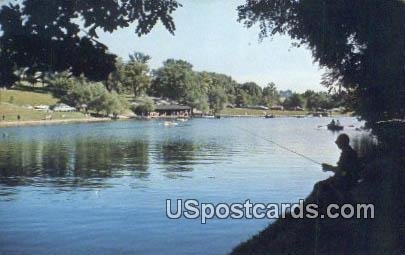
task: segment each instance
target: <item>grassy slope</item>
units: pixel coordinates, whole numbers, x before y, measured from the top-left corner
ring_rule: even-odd
[[[2,116],[5,115],[5,121],[17,121],[17,115],[21,115],[21,121],[41,120],[44,119],[46,115],[49,115],[44,111],[39,111],[27,108],[27,106],[46,105],[51,105],[56,104],[59,100],[50,94],[39,90],[31,91],[14,90],[0,90],[0,121],[2,121]],[[53,112],[52,115],[52,119],[76,119],[83,118],[86,116],[82,113],[78,112],[62,112]]]
[[[44,92],[23,91],[19,90],[0,90],[0,102],[4,103],[8,103],[20,106],[24,106],[30,105],[32,106],[44,104],[45,105],[52,105],[57,103],[58,99],[52,96],[51,94]]]

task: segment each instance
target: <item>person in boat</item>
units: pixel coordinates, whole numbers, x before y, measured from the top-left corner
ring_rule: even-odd
[[[334,119],[332,119],[332,121],[330,123],[331,126],[335,126],[336,124]]]
[[[357,152],[350,146],[350,140],[348,134],[340,134],[335,142],[338,147],[342,152],[340,155],[339,161],[337,162],[337,166],[333,166],[328,164],[322,164],[322,170],[326,172],[329,171],[334,173],[337,178],[337,182],[339,189],[350,190],[357,182],[359,178],[359,160],[357,156]]]

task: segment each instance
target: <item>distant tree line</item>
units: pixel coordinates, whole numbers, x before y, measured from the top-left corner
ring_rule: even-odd
[[[175,27],[172,15],[181,5],[176,0],[136,1],[124,1],[106,0],[99,4],[84,0],[70,1],[59,0],[47,1],[23,0],[7,2],[0,7],[0,86],[9,87],[22,78],[36,82],[66,71],[74,77],[84,76],[90,82],[102,82],[110,93],[130,92],[135,96],[145,93],[173,98],[197,108],[218,111],[228,103],[241,106],[261,104],[266,105],[283,104],[289,107],[302,105],[307,108],[326,107],[332,102],[340,102],[339,98],[325,99],[326,94],[278,96],[271,84],[263,89],[253,82],[238,84],[226,75],[193,71],[190,64],[181,60],[167,60],[161,68],[153,71],[149,70],[145,56],[134,54],[129,62],[125,63],[109,52],[107,46],[97,40],[97,31],[113,32],[117,29],[134,24],[136,34],[140,36],[149,33],[157,22],[161,22],[170,33],[174,33]],[[328,69],[323,83],[332,90],[336,89],[345,100],[346,105],[367,121],[368,126],[378,131],[383,123],[404,118],[403,70],[405,51],[403,36],[405,26],[403,26],[405,3],[401,1],[282,1],[270,0],[266,1],[249,1],[238,7],[239,21],[250,27],[259,23],[261,38],[279,33],[288,35],[296,41],[296,45],[307,45],[313,54],[314,60]],[[392,131],[386,132],[395,142],[398,128],[394,125]]]
[[[124,61],[108,51],[107,46],[97,40],[97,31],[113,32],[117,29],[134,24],[136,34],[140,36],[149,33],[157,22],[161,22],[170,33],[174,33],[175,29],[172,13],[181,6],[176,0],[136,1],[124,1],[106,0],[101,3],[95,3],[83,0],[71,1],[56,0],[50,1],[22,0],[24,1],[9,2],[0,6],[0,86],[10,87],[16,82],[24,80],[34,84],[40,82],[51,87],[65,102],[79,107],[86,105],[86,110],[115,114],[127,104],[124,95],[130,94],[136,97],[145,94],[173,99],[201,110],[219,112],[228,104],[239,106],[263,105],[270,106],[282,103],[275,84],[270,82],[264,89],[254,82],[240,84],[227,75],[210,72],[195,72],[191,64],[182,60],[167,59],[162,67],[152,71],[148,64],[150,57],[141,53],[135,53],[129,57],[129,61]],[[286,101],[287,106],[302,106],[302,102],[294,97]],[[102,97],[110,102],[99,108]],[[150,102],[142,109],[151,109]],[[82,20],[81,24],[76,20]]]
[[[53,74],[46,82],[55,94],[67,102],[77,107],[84,105],[89,109],[99,112],[120,113],[128,103],[124,98],[135,98],[146,95],[174,100],[181,104],[188,105],[204,112],[218,113],[228,105],[232,107],[249,107],[282,105],[287,109],[298,109],[307,108],[308,110],[329,109],[340,106],[337,98],[325,92],[318,92],[310,91],[300,94],[289,91],[279,91],[274,83],[270,82],[263,88],[254,82],[239,83],[230,76],[223,74],[203,71],[199,72],[193,70],[193,65],[183,60],[169,59],[163,62],[163,66],[152,71],[149,65],[150,56],[137,52],[129,56],[129,61],[117,60],[115,71],[111,72],[106,81],[100,82],[90,82],[83,76],[76,78],[68,73]],[[153,111],[153,103],[149,101],[144,105],[133,109],[136,113]],[[104,107],[99,107],[102,98],[109,99],[110,103],[104,103]]]

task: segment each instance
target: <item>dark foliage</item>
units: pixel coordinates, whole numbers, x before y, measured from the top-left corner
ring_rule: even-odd
[[[342,205],[347,203],[356,204],[375,204],[374,219],[366,218],[359,219],[355,218],[347,219],[340,217],[332,219],[327,217],[312,219],[307,217],[294,218],[288,213],[286,218],[280,218],[249,240],[237,246],[231,253],[232,255],[241,254],[277,254],[281,255],[344,254],[403,254],[403,241],[401,237],[401,222],[403,222],[403,207],[400,201],[404,191],[403,187],[404,175],[400,165],[396,164],[397,159],[389,156],[369,161],[362,171],[364,180],[342,198],[336,197],[336,191],[327,187],[336,181],[336,177],[332,177],[320,182],[316,183],[312,192],[305,200],[304,205],[316,203],[319,207],[318,212],[326,216],[326,207],[332,203]]]
[[[259,23],[261,31],[260,36],[262,38],[278,33],[287,34],[296,41],[296,45],[307,45],[312,52],[315,61],[329,70],[324,77],[324,84],[331,88],[344,89],[348,95],[348,105],[359,115],[367,121],[367,125],[375,131],[380,122],[395,119],[403,119],[405,114],[404,104],[405,100],[405,2],[398,0],[322,0],[318,1],[304,0],[247,0],[246,4],[238,7],[239,20],[249,27]],[[390,137],[388,143],[395,142],[395,137]]]
[[[96,1],[78,0],[74,1],[56,0],[25,0],[19,3],[10,3],[0,8],[0,86],[11,86],[14,81],[19,80],[14,71],[23,69],[28,76],[37,72],[59,72],[68,70],[75,75],[83,74],[91,80],[106,80],[108,76],[115,68],[115,62],[116,56],[110,53],[105,45],[97,41],[97,30],[112,32],[118,28],[127,27],[133,23],[137,24],[135,31],[139,36],[149,33],[158,20],[173,34],[175,28],[171,15],[181,4],[173,0],[153,0],[149,1],[137,0],[124,0],[120,1],[110,0]]]

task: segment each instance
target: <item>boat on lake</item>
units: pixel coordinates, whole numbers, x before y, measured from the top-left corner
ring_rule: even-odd
[[[165,121],[164,124],[164,126],[170,127],[171,126],[177,126],[178,124],[178,123],[170,121]]]
[[[335,122],[335,120],[333,120],[327,125],[327,129],[333,131],[340,131],[344,129],[345,128],[341,125],[340,125],[339,121]]]

